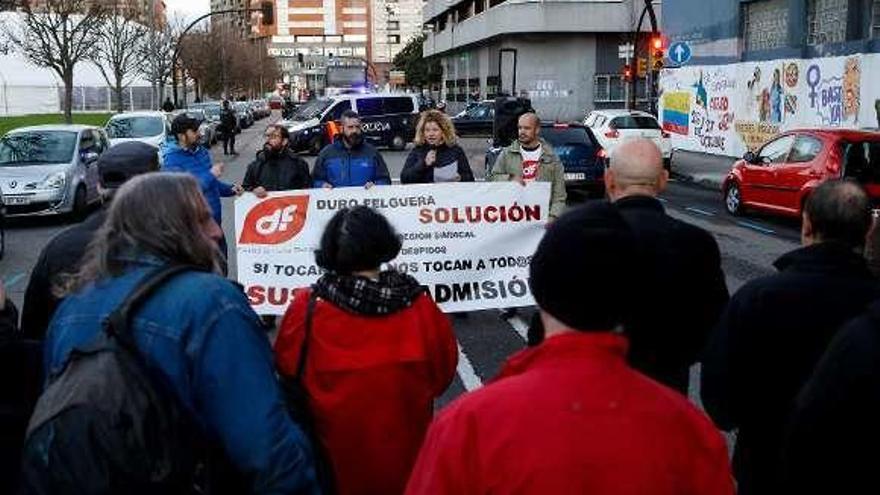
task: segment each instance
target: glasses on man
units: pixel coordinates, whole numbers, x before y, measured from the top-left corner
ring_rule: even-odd
[[[266,139],[283,139],[283,137],[280,133],[274,132],[270,132],[272,133],[266,133],[265,135]]]

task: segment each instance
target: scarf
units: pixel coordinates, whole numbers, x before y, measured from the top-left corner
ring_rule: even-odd
[[[313,287],[315,294],[348,312],[358,314],[370,316],[380,316],[392,314],[410,306],[418,296],[426,290],[416,279],[409,275],[390,270],[381,272],[377,281],[362,276],[342,275],[330,272],[326,273],[317,281]]]

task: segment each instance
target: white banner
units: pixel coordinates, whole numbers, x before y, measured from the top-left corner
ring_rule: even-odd
[[[403,238],[401,254],[388,265],[413,276],[429,289],[436,302],[447,312],[526,306],[535,304],[527,285],[529,262],[543,234],[548,215],[550,183],[530,183],[524,187],[517,183],[453,183],[361,188],[319,189],[273,193],[262,201],[249,193],[235,201],[235,217],[238,281],[244,286],[250,302],[258,314],[283,314],[290,303],[293,289],[308,286],[322,274],[313,257],[326,224],[339,209],[357,205],[370,206],[385,215]]]

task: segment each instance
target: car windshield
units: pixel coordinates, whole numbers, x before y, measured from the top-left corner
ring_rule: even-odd
[[[41,163],[64,163],[72,160],[78,136],[77,132],[69,131],[35,131],[10,134],[0,139],[0,167],[26,166]]]
[[[645,116],[623,116],[614,118],[611,124],[612,128],[623,130],[624,129],[643,129],[660,130],[660,127],[658,123],[654,118]]]
[[[234,108],[238,111],[246,111],[248,110],[248,106],[246,103],[242,102],[238,102],[234,104]]]
[[[106,125],[106,130],[110,138],[140,138],[151,137],[163,134],[165,131],[163,117],[143,117],[129,117],[113,119]]]
[[[198,110],[188,110],[186,113],[188,117],[195,119],[201,122],[205,120],[206,116],[204,112],[200,109]]]
[[[316,118],[321,115],[321,113],[329,107],[333,100],[322,100],[314,100],[305,104],[296,111],[292,118],[294,120],[298,120],[302,121],[309,120]]]
[[[214,119],[219,119],[219,117],[221,113],[221,109],[218,105],[213,107],[205,107],[204,109],[205,113],[209,118]]]
[[[551,145],[563,164],[577,163],[584,159],[591,158],[595,155],[595,147],[592,140],[589,135],[587,129],[580,127],[546,127],[541,130],[541,136]]]

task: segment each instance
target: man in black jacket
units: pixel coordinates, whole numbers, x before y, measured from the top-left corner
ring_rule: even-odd
[[[222,136],[224,155],[235,155],[239,154],[235,150],[235,136],[238,129],[238,119],[234,110],[228,100],[224,100],[222,104],[222,109],[220,115],[220,123],[219,130]]]
[[[774,263],[779,273],[751,281],[734,295],[712,336],[703,361],[702,376],[702,400],[707,411],[719,427],[725,430],[739,429],[734,457],[734,469],[741,495],[783,493],[779,485],[785,425],[798,392],[809,378],[821,356],[842,324],[863,312],[880,294],[877,283],[869,271],[863,255],[865,239],[871,223],[871,208],[868,196],[857,183],[846,181],[829,181],[818,187],[807,200],[802,220],[802,248],[787,253]]]
[[[53,286],[59,281],[59,277],[76,272],[88,244],[105,219],[107,208],[102,208],[88,217],[84,222],[69,228],[56,235],[43,249],[31,273],[25,295],[22,313],[22,330],[27,338],[42,340],[57,306],[60,302],[53,294]],[[134,141],[119,144],[111,148],[100,157],[97,165],[99,170],[100,184],[106,200],[112,198],[112,193],[127,180],[137,175],[158,170],[158,150],[149,144]]]
[[[849,323],[838,332],[797,399],[784,452],[785,473],[784,494],[832,493],[880,493],[880,478],[876,473],[877,456],[873,453],[880,442],[880,326],[880,302],[875,302],[866,313]]]
[[[288,147],[289,141],[289,131],[281,125],[269,125],[266,131],[266,142],[263,148],[257,152],[255,160],[249,164],[242,184],[244,190],[253,192],[256,196],[262,198],[266,196],[269,191],[281,191],[311,188],[312,184],[307,162],[298,156]]]
[[[668,172],[664,170],[660,151],[654,142],[646,139],[634,139],[620,144],[612,153],[605,180],[608,196],[632,229],[638,241],[644,276],[639,281],[640,295],[625,329],[630,339],[629,361],[633,367],[658,381],[688,395],[689,369],[697,360],[729,297],[717,242],[707,231],[669,216],[657,197],[667,186]]]

